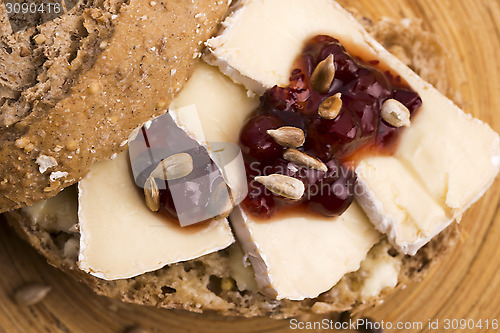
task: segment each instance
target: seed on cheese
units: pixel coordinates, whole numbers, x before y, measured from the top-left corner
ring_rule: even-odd
[[[144,192],[146,204],[149,209],[154,212],[158,211],[160,207],[160,194],[157,183],[156,182],[154,178],[150,176],[146,181],[145,185],[144,186]]]
[[[329,56],[318,64],[314,70],[311,76],[311,84],[313,88],[317,91],[321,93],[326,93],[330,87],[333,81],[335,74],[335,70],[334,57],[332,53]]]
[[[381,115],[382,119],[392,126],[397,127],[405,126],[406,127],[410,126],[410,113],[408,109],[400,102],[394,99],[389,99],[384,102],[381,109]]]
[[[336,118],[340,112],[342,107],[342,104],[341,93],[336,93],[336,94],[325,99],[320,105],[318,111],[318,113],[322,118],[331,120]]]
[[[226,181],[232,190],[233,201],[237,205],[247,194],[247,184],[241,152],[237,145],[240,130],[250,114],[258,107],[259,99],[255,96],[248,96],[246,91],[242,86],[237,85],[215,68],[200,61],[195,71],[180,93],[170,106],[170,110],[176,110],[191,111],[183,114],[175,112],[176,123],[184,128],[193,127],[193,119],[199,119],[199,131],[202,131],[206,142],[210,142],[212,157],[222,170]]]
[[[266,133],[270,135],[275,141],[277,143],[282,146],[286,147],[297,148],[303,145],[305,141],[305,135],[303,130],[299,128],[290,126],[283,126],[279,128],[274,130],[267,130]]]
[[[164,180],[173,180],[177,179],[182,178],[190,174],[193,170],[193,160],[190,154],[186,153],[177,153],[166,158],[161,161],[158,165],[152,172],[150,176],[156,178]]]
[[[152,212],[147,208],[140,192],[137,188],[129,168],[128,153],[121,153],[113,160],[96,163],[88,175],[79,182],[79,226],[81,234],[78,266],[86,272],[103,279],[111,280],[128,278],[159,269],[166,265],[195,258],[228,247],[234,240],[226,219],[213,220],[201,226],[181,228],[176,221],[169,220],[166,216]]]
[[[286,160],[296,164],[302,166],[320,171],[327,172],[328,168],[322,161],[308,154],[293,148],[288,148],[283,154],[283,158]]]
[[[279,174],[273,174],[266,176],[259,176],[255,177],[255,181],[259,182],[272,192],[276,194],[292,200],[297,200],[301,199],[304,193],[305,187],[304,183],[299,179]]]
[[[461,214],[484,193],[498,174],[500,166],[500,147],[498,135],[486,124],[465,114],[447,98],[426,82],[374,40],[353,17],[335,2],[330,0],[257,0],[246,2],[227,18],[222,33],[206,42],[210,52],[205,58],[208,62],[217,66],[235,81],[243,84],[249,89],[259,94],[276,85],[287,86],[294,62],[307,39],[319,34],[329,35],[337,39],[351,52],[365,59],[376,59],[402,78],[422,99],[423,106],[402,135],[394,155],[396,160],[378,161],[379,166],[386,165],[390,168],[377,175],[363,173],[359,179],[370,195],[360,202],[374,224],[381,230],[385,230],[394,244],[399,244],[399,249],[408,253],[413,253],[454,219],[460,219]],[[409,179],[402,184],[410,184],[415,191],[406,191],[395,181],[394,174],[402,173]],[[395,192],[383,192],[390,184],[394,185],[392,191],[401,188],[400,205],[394,205],[385,201],[395,199]],[[407,215],[420,212],[427,220],[419,220],[417,225],[410,225],[416,218]],[[408,125],[402,115],[395,112],[400,121],[397,125]],[[412,233],[419,230],[422,234],[416,238]],[[406,232],[396,234],[394,228]],[[381,168],[371,163],[375,171]],[[433,208],[427,212],[429,202]],[[392,166],[398,169],[391,172]]]

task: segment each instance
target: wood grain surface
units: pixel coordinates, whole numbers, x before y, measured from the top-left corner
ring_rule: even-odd
[[[171,311],[125,304],[95,295],[86,287],[52,267],[9,229],[4,221],[0,221],[0,332],[124,332],[128,327],[139,325],[151,332],[290,332],[289,321],[276,321],[265,318],[247,319],[228,319],[210,315],[199,315],[177,311]],[[500,319],[500,179],[497,179],[485,196],[466,213],[461,223],[462,239],[449,256],[432,270],[422,282],[412,284],[388,297],[384,303],[362,314],[394,324],[398,322],[423,322],[423,329],[392,329],[385,332],[496,332],[494,328],[485,329],[485,320]],[[355,8],[362,14],[375,20],[386,16],[394,18],[422,18],[425,29],[438,35],[448,51],[447,72],[452,88],[460,98],[459,104],[469,113],[489,123],[496,131],[500,133],[500,0],[343,0],[342,4]],[[13,290],[29,281],[44,282],[52,287],[52,292],[40,303],[31,307],[18,306],[12,299]],[[483,320],[483,328],[441,330],[432,330],[427,327],[428,320],[438,320],[442,323],[447,319],[466,319]]]

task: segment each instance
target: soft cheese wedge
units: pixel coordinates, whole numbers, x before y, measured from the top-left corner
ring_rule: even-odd
[[[172,110],[192,106],[196,108],[197,112],[206,141],[211,142],[219,142],[238,143],[239,133],[244,123],[252,112],[255,111],[259,104],[259,98],[247,96],[246,90],[241,85],[236,85],[216,68],[200,61],[195,71],[179,94],[170,106]],[[178,125],[185,126],[190,122],[188,117],[186,121],[178,120]]]
[[[233,228],[246,253],[249,254],[261,288],[270,295],[280,298],[301,299],[315,296],[333,287],[345,273],[357,270],[369,250],[381,235],[374,229],[358,206],[354,206],[339,219],[334,219],[309,215],[305,212],[300,216],[288,216],[263,223],[254,221],[240,208],[235,208],[230,216]],[[200,118],[204,134],[208,142],[222,142],[237,143],[240,131],[249,115],[257,108],[259,102],[257,97],[248,97],[245,91],[240,85],[236,85],[214,67],[200,63],[195,72],[170,108],[180,110],[194,105]],[[186,126],[188,117],[184,123],[181,117],[175,116],[179,125]],[[242,180],[246,186],[246,176]]]
[[[220,35],[208,40],[206,44],[210,51],[204,58],[208,63],[218,66],[221,72],[260,95],[266,90],[276,85],[284,86],[288,84],[293,63],[302,50],[305,40],[319,34],[328,34],[340,40],[349,51],[349,46],[366,44],[365,33],[359,33],[363,28],[344,10],[335,2],[328,0],[243,0],[238,2],[238,6],[235,10],[223,23],[223,29]]]
[[[213,220],[204,225],[180,228],[177,221],[170,221],[164,215],[151,212],[145,204],[143,194],[136,187],[131,172],[127,153],[121,153],[116,159],[95,164],[90,172],[79,184],[79,203],[78,216],[81,235],[80,239],[79,268],[97,277],[108,280],[128,278],[159,269],[166,265],[195,258],[228,247],[234,240],[227,219]]]
[[[487,124],[463,112],[449,100],[420,79],[411,85],[423,97],[423,106],[409,128],[405,131],[395,155],[424,185],[430,195],[443,205],[448,214],[460,219],[462,213],[481,197],[494,180],[499,171],[500,165],[500,142],[498,134],[491,129]]]
[[[197,66],[195,71],[180,93],[169,107],[173,114],[177,125],[184,129],[196,139],[208,145],[212,158],[222,171],[227,183],[232,190],[232,195],[235,205],[243,200],[247,192],[247,187],[245,171],[240,149],[237,145],[240,131],[250,114],[255,111],[259,104],[259,99],[255,96],[248,96],[245,88],[233,82],[216,68],[200,61]]]
[[[235,208],[230,215],[230,220],[236,235],[241,245],[251,262],[256,275],[257,283],[260,290],[267,295],[281,299],[301,300],[307,298],[313,298],[333,287],[346,273],[356,271],[372,246],[382,237],[373,227],[362,210],[357,204],[353,203],[345,213],[335,219],[318,215],[310,215],[306,211],[274,217],[269,220],[258,220],[249,215],[240,207]]]
[[[448,217],[442,207],[424,189],[398,159],[391,157],[379,156],[367,158],[360,162],[356,170],[358,177],[358,183],[357,200],[380,231],[388,235],[388,237],[401,252],[412,255],[420,248],[452,222],[453,218]]]
[[[409,128],[405,130],[394,157],[400,162],[387,161],[388,165],[397,164],[399,170],[405,169],[405,176],[413,178],[412,183],[425,200],[417,200],[416,192],[402,191],[399,200],[404,205],[396,205],[386,201],[395,199],[393,193],[374,191],[383,181],[387,182],[386,187],[399,186],[396,179],[388,176],[391,172],[378,175],[370,173],[358,175],[362,189],[361,193],[370,195],[359,201],[377,228],[383,232],[388,232],[389,239],[401,252],[413,254],[433,236],[447,226],[452,219],[460,219],[462,213],[482,195],[498,174],[500,165],[500,145],[498,135],[486,124],[465,114],[448,99],[412,71],[373,39],[353,17],[335,2],[330,0],[246,0],[226,19],[222,33],[206,42],[211,53],[204,58],[210,63],[218,66],[222,72],[259,94],[275,85],[286,85],[295,60],[301,51],[305,40],[319,34],[327,34],[340,40],[347,50],[367,60],[376,59],[402,77],[423,100],[423,106]],[[434,202],[442,211],[429,212],[428,220],[419,220],[415,226],[413,218],[407,218],[407,212],[428,209],[427,202]],[[421,232],[417,238],[410,233],[399,234],[397,230],[412,230]]]

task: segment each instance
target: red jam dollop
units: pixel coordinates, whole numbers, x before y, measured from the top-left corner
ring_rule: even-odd
[[[244,155],[249,192],[243,204],[247,211],[260,218],[269,218],[279,211],[287,207],[305,205],[311,210],[327,216],[338,216],[348,208],[354,198],[355,175],[348,163],[357,152],[369,148],[376,148],[379,153],[385,153],[395,142],[402,129],[391,126],[381,118],[381,109],[383,102],[389,99],[395,99],[407,107],[412,118],[423,103],[418,94],[402,84],[400,78],[366,64],[350,55],[336,38],[320,35],[309,40],[296,63],[296,68],[292,71],[289,85],[285,87],[274,86],[263,94],[257,113],[247,121],[240,134],[240,145]],[[266,132],[284,126],[292,126],[302,129],[306,138],[304,144],[297,149],[321,160],[329,168],[326,172],[308,168],[285,160],[283,154],[287,148],[279,144]],[[301,200],[290,200],[271,192],[253,178],[265,175],[280,174],[296,178],[305,184],[305,192]],[[311,75],[320,62],[330,55],[334,55],[335,75],[328,90],[322,94],[311,87]],[[342,106],[338,115],[333,119],[324,119],[318,113],[318,108],[325,99],[341,92]]]

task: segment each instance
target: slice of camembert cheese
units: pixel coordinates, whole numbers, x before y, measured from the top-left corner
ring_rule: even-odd
[[[170,220],[162,214],[150,212],[144,201],[144,195],[136,186],[131,172],[127,153],[121,153],[113,160],[96,163],[88,175],[79,182],[78,215],[81,235],[80,239],[79,268],[97,277],[108,280],[128,278],[159,269],[166,265],[199,257],[203,255],[223,249],[233,243],[234,239],[226,219],[213,220],[204,225],[181,228],[176,221]]]
[[[259,99],[256,97],[251,97],[247,96],[246,91],[241,85],[236,85],[216,68],[208,65],[200,61],[197,66],[195,71],[179,94],[171,104],[169,109],[177,109],[195,105],[197,111],[206,141],[211,142],[220,142],[237,143],[239,138],[239,134],[244,123],[248,118],[250,114],[256,110],[259,104]],[[178,124],[183,125],[182,120]]]
[[[309,215],[306,211],[300,216],[288,216],[281,218],[274,218],[266,222],[256,222],[239,207],[235,208],[230,216],[231,223],[245,252],[249,255],[260,286],[268,294],[279,298],[300,299],[316,296],[334,286],[345,273],[357,270],[361,262],[380,235],[371,225],[359,207],[355,206],[340,218],[334,219]],[[208,142],[218,142],[237,143],[240,131],[249,115],[257,108],[259,101],[257,97],[248,97],[243,87],[236,85],[214,67],[201,63],[171,107],[181,109],[194,105],[198,112],[204,134]],[[183,125],[182,117],[176,117],[179,124]],[[243,174],[242,180],[247,187],[246,178]]]
[[[259,220],[247,214],[242,207],[236,207],[230,215],[230,220],[234,231],[241,245],[251,262],[256,275],[257,283],[260,290],[267,295],[281,299],[301,300],[307,298],[313,298],[333,287],[346,273],[356,271],[372,246],[380,239],[381,235],[373,227],[362,210],[357,204],[353,203],[340,217],[332,218],[304,212],[279,215],[267,220]]]
[[[356,170],[359,186],[356,192],[358,202],[364,209],[372,222],[376,225],[378,230],[387,235],[389,239],[398,250],[406,254],[414,255],[416,251],[451,223],[454,219],[447,216],[441,205],[432,198],[397,158],[383,156],[366,158],[360,162]]]
[[[200,61],[197,66],[195,71],[179,94],[170,106],[170,110],[180,110],[175,112],[175,120],[178,125],[185,129],[193,127],[193,123],[200,123],[194,127],[201,127],[204,143],[208,145],[211,156],[222,171],[226,181],[232,190],[233,199],[236,204],[242,201],[248,191],[243,159],[238,144],[240,131],[250,114],[256,110],[259,104],[259,99],[255,96],[247,96],[247,90],[240,85],[236,85],[216,68]],[[183,110],[190,110],[191,114],[181,115]],[[193,135],[199,141],[200,135]],[[191,113],[195,110],[196,115]]]
[[[422,98],[423,106],[404,133],[394,156],[401,163],[407,177],[413,177],[413,184],[426,200],[417,201],[414,192],[402,192],[399,201],[409,205],[405,206],[388,203],[394,193],[380,192],[372,190],[380,187],[381,175],[358,174],[363,193],[370,197],[361,198],[360,202],[377,228],[388,235],[393,244],[400,244],[399,250],[412,255],[434,235],[447,226],[452,219],[460,219],[462,213],[482,195],[498,174],[500,166],[500,145],[498,135],[486,124],[465,114],[447,98],[422,79],[372,38],[354,18],[333,0],[246,0],[224,21],[222,33],[206,42],[210,53],[204,57],[206,61],[219,67],[222,72],[259,94],[275,85],[286,85],[294,62],[307,39],[319,34],[325,34],[338,38],[348,51],[367,60],[376,59],[403,78]],[[445,214],[429,213],[430,220],[418,222],[419,226],[411,225],[413,220],[406,217],[409,211],[427,210],[427,202],[435,202]],[[421,230],[419,237],[404,238],[409,234],[397,234],[397,230],[411,230]],[[395,187],[398,179],[393,179],[392,175],[384,180]],[[402,200],[403,195],[411,197]]]
[[[305,41],[309,38],[319,34],[329,34],[340,40],[349,51],[349,46],[365,43],[364,35],[358,33],[361,28],[352,17],[335,2],[328,0],[243,0],[237,2],[237,6],[223,23],[223,29],[219,35],[207,41],[206,44],[210,52],[204,56],[205,61],[218,67],[222,73],[227,75],[236,82],[242,84],[259,95],[275,85],[288,85],[293,63],[301,52]]]

